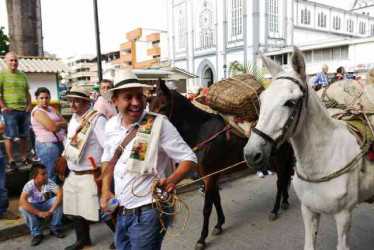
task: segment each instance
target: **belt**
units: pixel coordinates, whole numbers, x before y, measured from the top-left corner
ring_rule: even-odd
[[[73,170],[73,172],[77,175],[89,175],[94,173],[94,170],[89,170],[81,171],[77,171]]]
[[[155,204],[153,203],[149,204],[148,204],[135,208],[131,209],[127,209],[121,205],[118,210],[118,215],[134,215],[138,216],[142,213],[144,212],[152,209],[155,208]]]

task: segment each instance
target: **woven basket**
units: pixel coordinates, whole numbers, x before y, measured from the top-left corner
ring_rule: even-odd
[[[260,110],[259,95],[264,89],[260,82],[259,82],[251,75],[247,74],[243,74],[219,81],[210,87],[206,97],[209,105],[213,109],[226,114],[232,114],[239,118],[249,121],[256,121]]]

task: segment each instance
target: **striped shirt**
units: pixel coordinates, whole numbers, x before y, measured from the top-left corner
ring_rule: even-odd
[[[4,102],[6,107],[21,111],[25,111],[27,107],[27,99],[26,90],[30,89],[26,74],[21,71],[17,70],[16,73],[12,73],[10,69],[5,69],[7,70],[0,71],[0,89],[2,93],[2,98]]]
[[[53,192],[59,189],[60,188],[55,182],[50,179],[47,180],[47,183],[42,185],[41,190],[40,192],[35,185],[35,184],[33,179],[28,182],[25,185],[22,192],[27,194],[28,196],[27,200],[31,203],[36,203],[43,202],[51,198],[51,192]]]

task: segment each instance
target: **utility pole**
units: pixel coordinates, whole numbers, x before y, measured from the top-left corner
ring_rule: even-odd
[[[99,24],[98,15],[97,0],[93,0],[94,10],[95,28],[96,39],[97,57],[98,74],[99,82],[103,81],[102,80],[102,67],[101,63],[102,59],[101,58],[100,39]]]

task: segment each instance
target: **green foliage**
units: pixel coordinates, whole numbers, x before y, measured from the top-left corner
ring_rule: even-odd
[[[0,27],[0,55],[1,55],[5,54],[4,55],[8,52],[9,52],[9,40],[8,36],[4,33],[4,27]]]
[[[260,82],[265,88],[269,85],[268,84],[264,79],[261,68],[256,65],[249,62],[244,62],[244,64],[241,63],[237,61],[235,61],[231,63],[229,67],[229,74],[230,76],[234,76],[238,74],[249,74],[254,76],[256,80]]]

